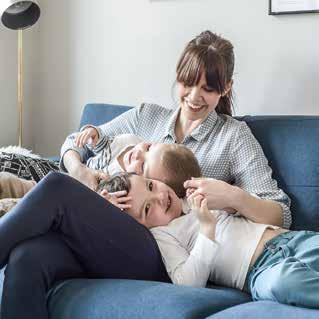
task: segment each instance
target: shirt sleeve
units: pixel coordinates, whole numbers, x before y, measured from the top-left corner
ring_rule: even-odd
[[[231,161],[231,174],[234,180],[234,184],[251,193],[255,194],[262,199],[273,200],[277,202],[281,205],[283,214],[283,228],[290,228],[292,220],[290,208],[290,199],[278,186],[277,181],[272,178],[272,169],[271,169],[260,145],[253,135],[248,126],[245,122],[241,122],[238,128],[236,136],[233,141]]]
[[[77,135],[77,132],[69,135],[68,136],[63,144],[61,148],[60,155],[60,160],[59,167],[61,171],[66,172],[67,172],[67,170],[63,162],[63,158],[65,154],[68,150],[72,150],[78,153],[79,154],[81,163],[86,163],[86,162],[92,155],[92,153],[90,149],[89,149],[86,144],[84,147],[77,147],[74,145],[74,141]]]
[[[99,137],[97,141],[95,146],[93,146],[90,144],[87,145],[88,148],[92,151],[94,155],[96,155],[103,151],[105,148],[109,146],[109,144],[111,141],[104,133],[99,127],[92,125],[84,125],[80,130],[80,132],[84,131],[86,128],[91,127],[97,130],[99,135]]]
[[[171,235],[164,232],[154,233],[154,236],[159,246],[162,256],[165,265],[169,276],[174,284],[191,286],[194,287],[205,287],[209,278],[210,272],[214,258],[215,258],[218,245],[216,242],[209,239],[205,236],[199,233],[193,248],[190,252],[180,244],[178,240]]]
[[[138,127],[138,122],[139,114],[144,105],[143,103],[140,107],[130,109],[129,111],[123,113],[111,121],[97,127],[100,136],[106,136],[111,139],[119,134],[123,134],[127,133],[136,134],[136,130]],[[60,169],[63,171],[67,171],[63,163],[63,157],[65,153],[69,150],[75,150],[80,156],[81,163],[85,163],[92,154],[91,150],[86,146],[80,148],[75,146],[74,145],[74,141],[78,132],[76,132],[69,135],[66,139],[61,148],[60,155]]]

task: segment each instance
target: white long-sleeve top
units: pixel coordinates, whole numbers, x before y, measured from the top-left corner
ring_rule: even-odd
[[[229,214],[223,211],[210,211],[216,216],[217,220],[214,242],[199,232],[199,224],[197,220],[196,213],[189,209],[184,205],[184,215],[174,220],[167,225],[153,228],[151,230],[159,246],[166,269],[173,283],[178,284],[199,287],[205,287],[209,279],[216,284],[234,288],[243,289],[250,262],[260,240],[266,228],[276,229],[279,227],[268,225],[255,223],[250,221],[242,216]]]

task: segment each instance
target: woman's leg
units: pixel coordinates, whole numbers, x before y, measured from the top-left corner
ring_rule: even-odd
[[[45,319],[49,318],[47,307],[46,296],[48,291],[56,281],[68,278],[78,278],[86,275],[81,266],[71,251],[57,233],[47,233],[46,235],[37,237],[23,242],[13,249],[10,255],[7,266],[5,270],[5,275],[1,305],[1,319],[15,318],[34,319]]]
[[[268,247],[268,255],[263,264],[255,270],[255,273],[250,281],[250,286],[252,295],[255,300],[272,300],[287,304],[305,307],[315,308],[319,308],[319,233],[303,231],[287,233],[282,239],[277,242],[271,243]]]
[[[0,219],[0,266],[4,266],[11,250],[18,244],[27,239],[54,231],[60,234],[66,244],[71,248],[86,271],[93,277],[105,277],[169,281],[156,241],[148,230],[137,222],[130,216],[121,211],[103,198],[74,179],[66,175],[58,173],[51,173],[41,181],[9,213]]]

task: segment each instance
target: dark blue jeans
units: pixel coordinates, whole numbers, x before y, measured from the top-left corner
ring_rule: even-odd
[[[7,265],[5,276],[1,312],[1,319],[25,318],[44,319],[49,317],[46,306],[46,293],[55,282],[62,279],[79,277],[102,278],[120,278],[162,281],[169,281],[157,244],[149,230],[135,221],[132,217],[121,211],[103,198],[74,179],[66,175],[58,173],[50,173],[14,208],[0,220],[0,267]]]

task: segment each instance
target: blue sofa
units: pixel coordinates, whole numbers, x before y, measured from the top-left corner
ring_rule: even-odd
[[[294,318],[315,319],[319,318],[319,310],[307,309],[284,305],[268,301],[252,302],[250,296],[234,289],[212,286],[205,288],[191,288],[164,283],[129,280],[105,279],[75,279],[58,283],[48,294],[48,303],[51,319],[88,319],[146,318],[161,319],[165,318],[184,319],[200,319],[204,318],[217,319],[243,319],[256,318],[261,319]],[[261,144],[280,187],[288,193],[292,201],[293,223],[292,229],[306,229],[319,231],[319,116],[245,116],[237,119],[246,121],[255,136]],[[84,109],[80,126],[90,123],[98,125],[110,120],[131,107],[125,106],[102,104],[87,104]]]

